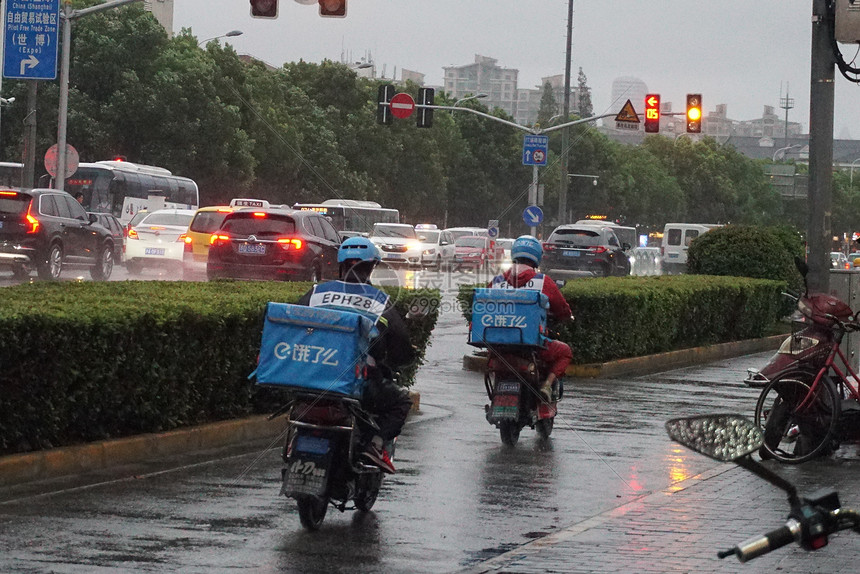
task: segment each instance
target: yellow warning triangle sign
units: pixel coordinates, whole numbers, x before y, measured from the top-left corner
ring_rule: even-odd
[[[638,116],[636,113],[630,100],[628,99],[624,105],[621,110],[615,118],[615,121],[619,122],[640,123]]]

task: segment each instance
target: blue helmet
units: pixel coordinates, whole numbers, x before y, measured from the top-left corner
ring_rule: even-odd
[[[338,252],[338,263],[342,263],[349,260],[371,261],[375,263],[379,262],[381,259],[378,249],[370,240],[364,237],[352,237],[345,240],[340,246]]]
[[[515,260],[519,258],[527,259],[533,262],[536,266],[539,265],[543,254],[543,249],[540,242],[534,237],[529,235],[523,235],[516,239],[512,245],[511,254],[511,259]]]

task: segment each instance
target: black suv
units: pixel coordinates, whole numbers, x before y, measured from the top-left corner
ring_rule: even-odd
[[[42,279],[54,280],[59,278],[64,266],[74,267],[81,266],[89,267],[92,278],[96,280],[107,280],[111,275],[114,264],[114,240],[110,231],[97,223],[96,215],[88,215],[82,206],[67,192],[50,189],[12,190],[0,188],[0,266],[11,269],[16,278],[27,278],[34,267]]]
[[[340,242],[339,234],[327,219],[313,211],[298,211],[283,207],[271,207],[262,209],[246,209],[233,212],[227,215],[218,231],[211,236],[207,265],[207,277],[211,280],[217,278],[303,280],[316,281],[338,278],[337,254]]]
[[[579,272],[599,276],[622,276],[630,274],[631,264],[626,252],[632,247],[626,243],[622,244],[610,226],[575,224],[567,224],[557,227],[543,245],[544,253],[541,267],[551,274],[552,270],[559,271]]]

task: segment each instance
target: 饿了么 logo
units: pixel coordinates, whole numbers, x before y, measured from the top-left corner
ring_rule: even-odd
[[[525,328],[529,325],[526,317],[521,315],[496,315],[494,316],[489,314],[481,316],[481,325],[485,327],[502,327]]]
[[[320,346],[301,344],[290,344],[285,342],[281,342],[274,346],[274,356],[280,360],[290,360],[297,362],[334,366],[338,366],[339,362],[335,357],[339,350]]]

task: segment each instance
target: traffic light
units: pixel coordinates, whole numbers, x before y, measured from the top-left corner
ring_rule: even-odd
[[[702,109],[702,98],[701,94],[688,94],[687,97],[686,115],[687,121],[687,133],[701,133]]]
[[[319,0],[319,13],[321,17],[335,17],[342,18],[346,16],[347,8],[347,0]]]
[[[388,84],[384,85],[379,85],[378,92],[377,122],[386,125],[390,125],[393,121],[393,116],[389,105],[388,105],[395,93],[395,85]]]
[[[645,98],[645,115],[644,128],[646,133],[659,133],[660,108],[660,94],[648,94]]]
[[[278,12],[278,0],[250,0],[251,10],[251,17],[260,18],[272,19],[277,18]]]
[[[428,128],[432,126],[433,116],[434,109],[430,108],[417,107],[417,127],[422,128]],[[434,105],[434,100],[435,90],[432,88],[419,88],[417,105]]]

